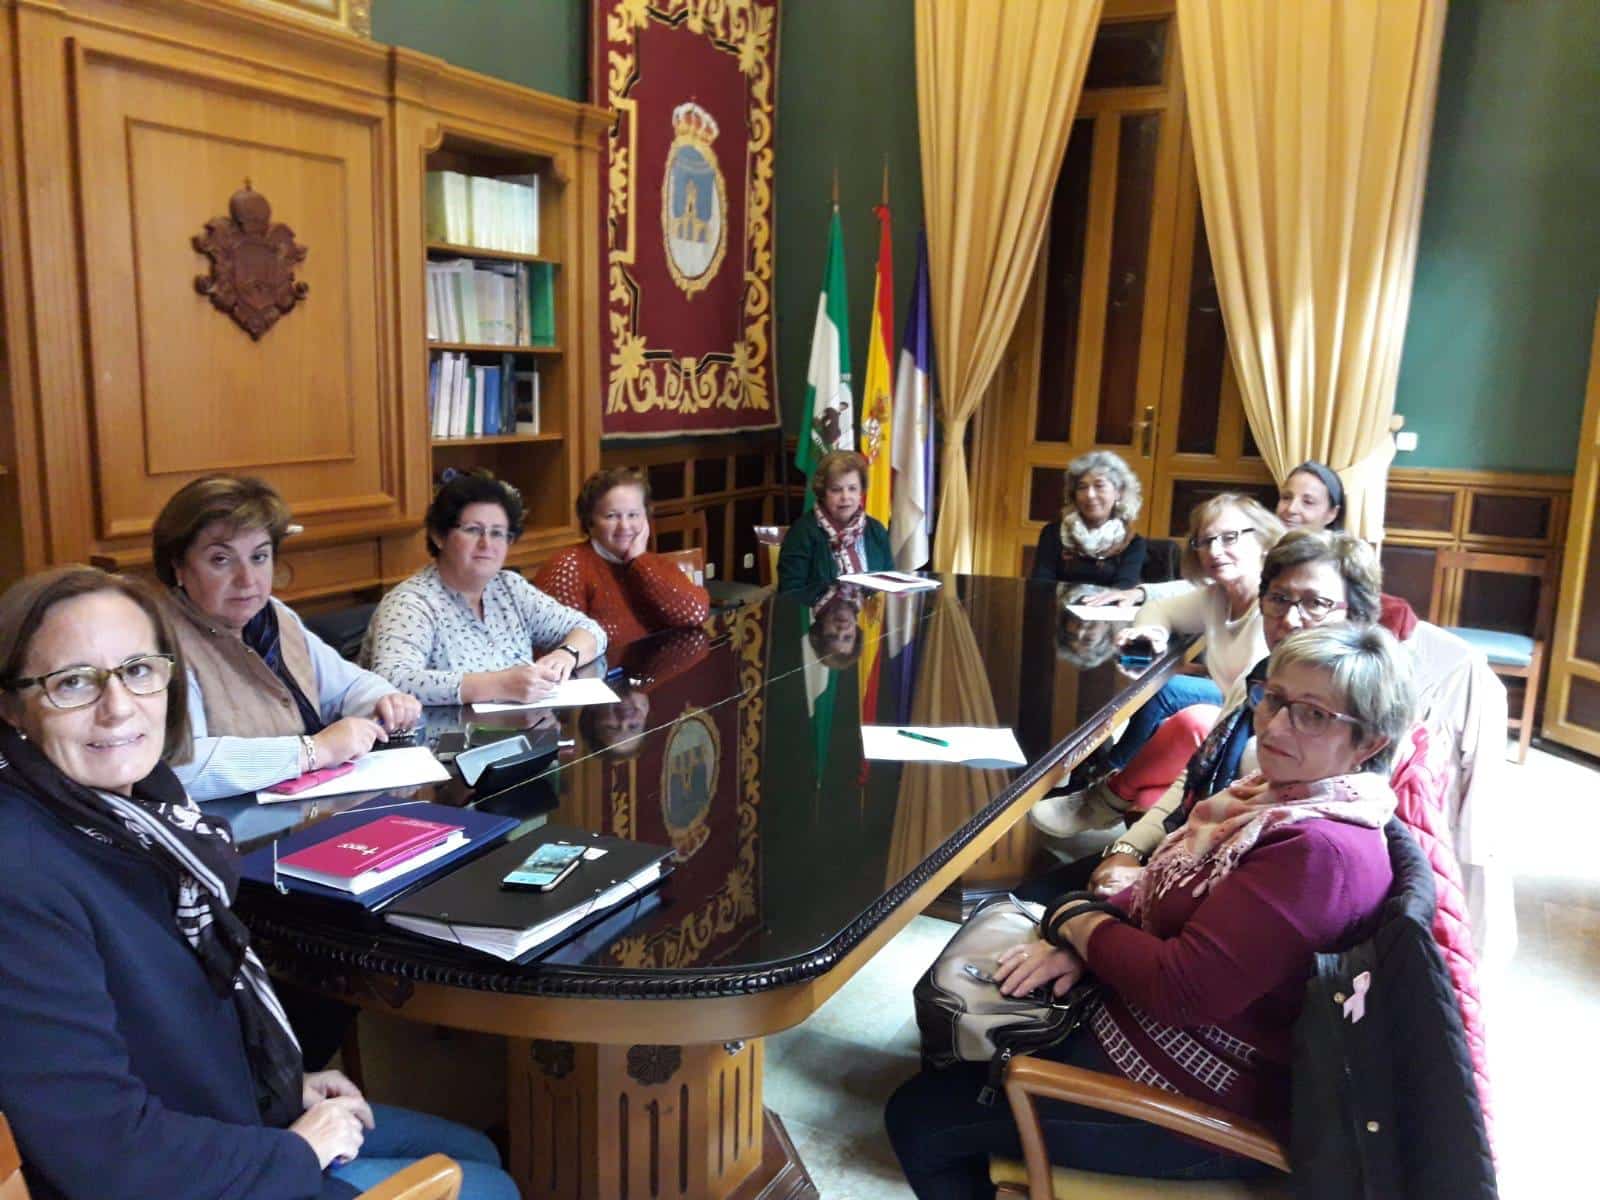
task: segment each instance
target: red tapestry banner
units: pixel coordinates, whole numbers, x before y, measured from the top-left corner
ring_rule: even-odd
[[[778,0],[595,0],[593,99],[618,114],[604,152],[605,201],[602,212],[604,434],[610,436],[676,436],[770,428],[780,424],[773,379],[773,146]]]

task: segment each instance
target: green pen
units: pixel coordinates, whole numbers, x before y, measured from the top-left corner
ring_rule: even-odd
[[[950,743],[946,740],[901,728],[895,731],[901,736],[936,746],[948,748]]]

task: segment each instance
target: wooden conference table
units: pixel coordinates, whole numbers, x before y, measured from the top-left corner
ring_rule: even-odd
[[[705,629],[657,636],[624,649],[620,704],[559,715],[563,747],[545,775],[494,802],[519,815],[674,847],[678,864],[666,883],[588,934],[523,965],[393,931],[375,918],[310,910],[288,898],[247,889],[239,903],[272,970],[364,1006],[416,1021],[506,1036],[512,1171],[528,1197],[711,1197],[815,1194],[777,1119],[762,1107],[763,1038],[804,1021],[906,923],[962,878],[1021,874],[1034,852],[1024,813],[1157,687],[1180,658],[1177,647],[1135,679],[1107,660],[1109,628],[1065,615],[1054,586],[1007,578],[945,576],[940,590],[896,596],[868,593],[858,610],[839,598],[818,614],[785,595],[714,616]],[[862,724],[1010,725],[1031,765],[1011,770],[863,761],[859,729]],[[253,819],[287,824],[353,804],[352,800],[241,813],[240,835],[249,844]],[[430,733],[464,724],[460,710],[429,710]],[[459,784],[439,785],[433,798],[460,804],[474,799]]]

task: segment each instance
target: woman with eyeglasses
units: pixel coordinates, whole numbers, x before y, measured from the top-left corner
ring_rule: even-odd
[[[511,1200],[517,1193],[486,1136],[436,1118],[371,1105],[339,1071],[307,1073],[282,1005],[232,906],[239,882],[229,834],[188,798],[168,763],[190,753],[184,645],[147,586],[86,567],[66,567],[25,579],[0,596],[0,866],[6,894],[0,913],[0,1022],[8,1043],[0,1061],[0,1104],[18,1140],[29,1191],[38,1200],[206,1200],[223,1195],[248,1200],[351,1197],[426,1153],[439,1150],[464,1162],[464,1198]]]
[[[1286,1132],[1293,1033],[1315,954],[1344,950],[1364,938],[1394,879],[1383,830],[1397,806],[1386,776],[1391,756],[1410,723],[1414,701],[1409,662],[1383,629],[1334,624],[1292,633],[1274,650],[1253,716],[1259,769],[1194,805],[1182,827],[1159,844],[1136,882],[1110,899],[1127,921],[1087,907],[1070,892],[1051,907],[1041,926],[1048,938],[1020,944],[999,954],[993,972],[1002,995],[1021,996],[1042,988],[1060,997],[1085,975],[1100,981],[1104,999],[1089,1022],[1041,1056],[1140,1082],[1210,1103]],[[923,1071],[895,1093],[885,1114],[891,1140],[916,1195],[939,1198],[992,1195],[987,1158],[1021,1156],[1016,1127],[1004,1105],[984,1106],[977,1101],[987,1063]],[[1080,1169],[1156,1178],[1229,1178],[1271,1173],[1271,1169],[1136,1120],[1047,1100],[1040,1103],[1041,1128],[1053,1163]]]
[[[380,602],[363,645],[363,659],[379,674],[433,706],[497,701],[527,703],[546,697],[578,667],[601,655],[607,644],[607,635],[597,622],[545,594],[517,572],[503,569],[508,552],[522,531],[523,504],[515,487],[482,474],[457,474],[440,486],[424,518],[428,549],[436,561],[393,588]]]
[[[176,769],[190,796],[201,801],[254,792],[316,769],[337,765],[365,755],[377,743],[413,727],[422,713],[417,699],[377,675],[354,666],[308,629],[292,610],[272,597],[277,554],[290,525],[290,510],[276,491],[261,479],[217,475],[194,480],[171,497],[153,523],[152,542],[155,574],[166,587],[162,597],[187,664],[185,685],[194,741],[193,756]]]

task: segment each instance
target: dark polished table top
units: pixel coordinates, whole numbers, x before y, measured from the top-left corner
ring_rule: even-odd
[[[482,803],[524,819],[514,838],[548,822],[674,847],[676,867],[665,883],[582,937],[519,964],[402,933],[350,905],[329,906],[246,886],[239,905],[270,963],[309,979],[356,971],[460,988],[541,996],[636,998],[734,997],[805,981],[827,972],[1032,786],[1103,739],[1116,713],[1154,690],[1179,658],[1181,644],[1135,679],[1115,664],[1106,623],[1081,623],[1064,612],[1055,586],[1009,578],[948,576],[937,592],[836,597],[817,614],[786,595],[713,616],[704,630],[680,631],[636,642],[611,659],[626,672],[621,704],[562,712],[541,736],[564,743],[541,776],[485,802],[456,781],[421,793],[446,804]],[[861,724],[1011,725],[1030,765],[1013,770],[863,761]],[[223,801],[245,849],[369,797],[262,807]],[[430,733],[488,719],[440,708],[428,712]]]

